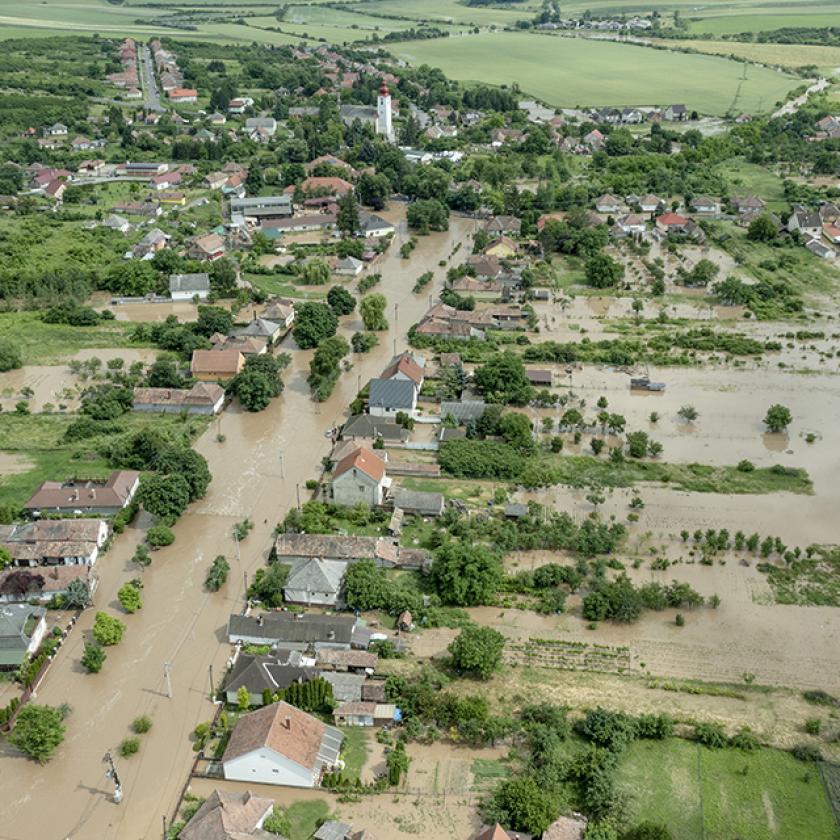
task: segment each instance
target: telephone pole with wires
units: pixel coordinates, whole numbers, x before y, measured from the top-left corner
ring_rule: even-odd
[[[111,752],[109,750],[103,758],[103,762],[107,764],[109,768],[106,772],[106,778],[113,780],[115,787],[113,795],[113,802],[118,805],[122,800],[122,788]]]

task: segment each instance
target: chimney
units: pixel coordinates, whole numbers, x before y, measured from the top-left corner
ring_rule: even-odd
[[[334,640],[335,638],[335,631],[332,629],[330,629],[327,634],[327,638],[330,640]]]
[[[287,715],[284,719],[284,724],[283,724],[286,729],[290,731],[291,729],[291,717]]]
[[[257,619],[257,623],[259,627],[262,627],[264,623],[264,619],[263,615],[259,615]]]

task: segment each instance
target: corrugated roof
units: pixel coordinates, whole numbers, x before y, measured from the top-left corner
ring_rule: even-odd
[[[408,380],[388,379],[372,379],[370,385],[369,398],[368,402],[370,407],[413,410],[416,393],[416,386],[414,382]]]
[[[337,594],[341,586],[341,582],[347,567],[346,562],[316,558],[310,558],[295,565],[289,575],[283,590],[299,590],[309,592],[313,592]]]

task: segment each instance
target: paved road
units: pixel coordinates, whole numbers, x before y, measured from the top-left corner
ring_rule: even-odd
[[[140,77],[144,95],[144,107],[148,110],[162,112],[166,110],[161,103],[160,94],[154,70],[154,64],[149,46],[144,44],[141,51],[140,58]]]
[[[404,206],[384,214],[400,224],[396,237],[380,267],[384,279],[376,288],[388,297],[391,326],[371,353],[353,359],[355,367],[341,378],[331,399],[318,407],[311,401],[306,379],[311,352],[294,350],[284,392],[264,413],[248,414],[233,406],[199,439],[196,448],[207,458],[214,478],[206,497],[190,508],[174,527],[176,543],[155,553],[151,567],[141,573],[129,563],[142,530],[129,528],[99,562],[101,579],[95,607],[120,615],[115,593],[124,582],[142,574],[144,606],[136,615],[122,616],[128,627],[122,644],[111,648],[101,674],[85,674],[79,664],[85,635],[93,623],[93,610],[86,611],[59,654],[39,692],[38,701],[55,705],[66,701],[74,710],[67,722],[67,737],[53,760],[42,767],[16,754],[5,741],[0,741],[0,777],[4,780],[0,805],[0,836],[5,840],[139,840],[160,837],[162,815],[171,813],[191,764],[190,731],[214,713],[208,698],[210,664],[218,684],[230,652],[224,636],[227,617],[242,608],[245,579],[265,564],[274,526],[295,503],[297,488],[319,473],[320,460],[330,449],[324,432],[342,420],[359,384],[378,374],[390,359],[395,342],[402,350],[407,330],[427,308],[429,294],[442,288],[445,269],[437,266],[475,227],[471,220],[453,218],[450,232],[421,238],[410,260],[401,260],[397,251],[408,236],[404,228]],[[148,714],[154,722],[136,757],[117,761],[125,797],[119,807],[110,801],[111,785],[104,777],[103,755],[129,734],[129,724],[138,714]],[[228,582],[219,593],[205,593],[202,584],[209,564],[217,554],[226,554],[232,566]],[[256,524],[237,557],[230,529],[247,516]],[[418,275],[431,270],[436,278],[421,297],[411,291]],[[172,700],[165,695],[163,663],[172,662]],[[347,338],[362,326],[354,314],[340,327]],[[227,437],[224,443],[216,442],[219,430]],[[394,324],[394,304],[398,304],[398,321]]]

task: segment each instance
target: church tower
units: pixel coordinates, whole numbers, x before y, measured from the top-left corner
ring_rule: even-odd
[[[387,84],[383,82],[378,92],[377,104],[376,132],[384,137],[390,142],[394,141],[392,122],[391,97]]]

